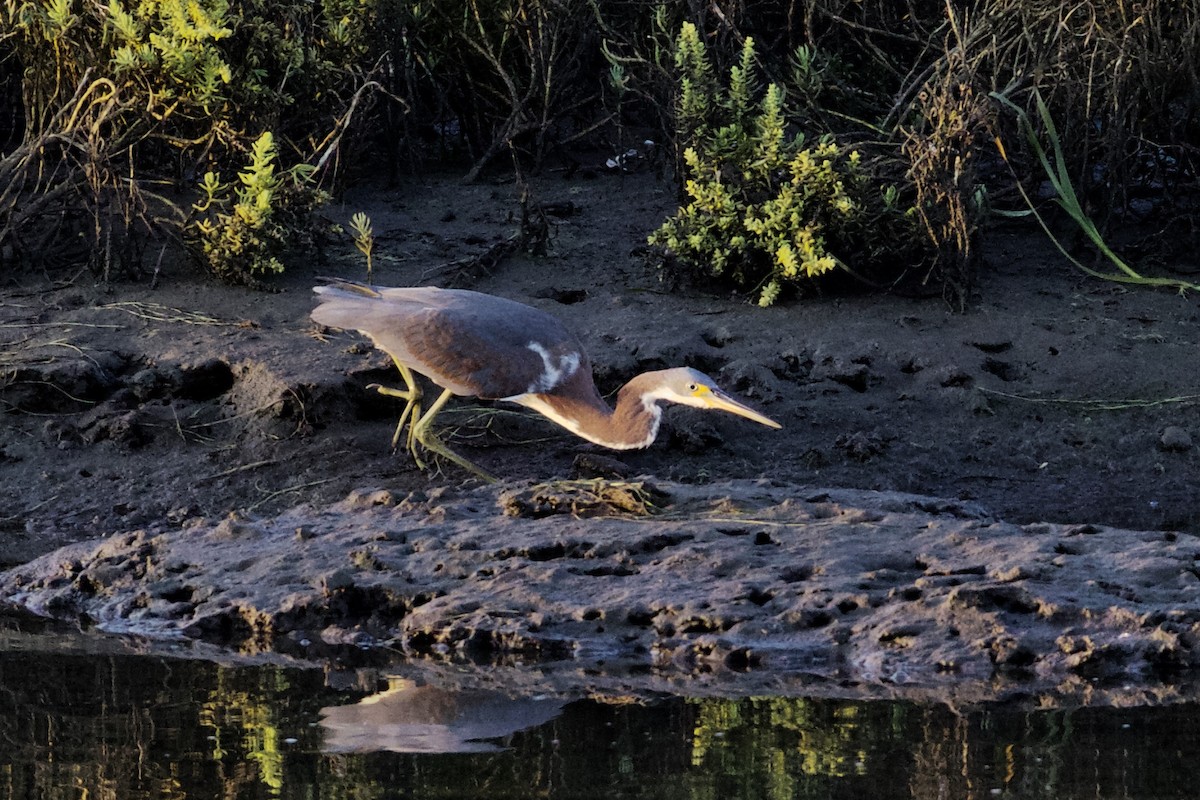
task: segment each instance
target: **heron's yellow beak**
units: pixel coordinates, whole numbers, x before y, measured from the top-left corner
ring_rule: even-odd
[[[779,423],[756,411],[718,390],[712,390],[705,397],[708,407],[728,412],[754,421],[772,428],[778,429],[782,427]]]

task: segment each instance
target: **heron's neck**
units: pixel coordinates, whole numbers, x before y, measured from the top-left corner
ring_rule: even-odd
[[[648,399],[647,375],[643,374],[632,379],[618,391],[616,407],[611,409],[600,396],[588,376],[587,385],[563,394],[535,394],[525,395],[517,401],[561,425],[584,439],[608,448],[621,450],[646,448],[656,439],[662,412],[656,402]]]

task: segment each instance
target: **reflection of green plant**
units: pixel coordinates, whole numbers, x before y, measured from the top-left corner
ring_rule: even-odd
[[[709,759],[731,756],[745,757],[744,745],[756,751],[751,761],[760,764],[776,764],[776,759],[769,754],[794,737],[798,737],[798,748],[791,753],[792,758],[799,757],[800,761],[789,765],[791,769],[802,774],[844,776],[862,769],[854,764],[864,759],[862,735],[872,730],[869,726],[860,730],[858,705],[821,703],[803,698],[757,697],[743,700],[698,700],[700,707],[693,738],[692,764],[699,767]],[[751,737],[743,742],[742,735]]]
[[[247,689],[242,689],[234,679],[237,672],[219,666],[216,686],[206,701],[200,705],[198,724],[212,730],[212,758],[219,761],[230,755],[221,741],[228,728],[240,751],[258,766],[257,778],[272,796],[279,796],[285,786],[283,738],[279,730],[277,701],[292,687],[284,670],[264,670],[261,674],[261,684]]]
[[[739,288],[757,290],[760,305],[771,305],[785,286],[801,284],[842,265],[835,251],[851,252],[859,248],[869,230],[867,193],[869,188],[858,151],[841,149],[829,136],[807,147],[803,133],[788,138],[784,92],[776,83],[767,86],[759,102],[753,39],[746,38],[739,63],[730,69],[728,91],[721,92],[695,26],[685,22],[677,41],[676,64],[681,73],[677,117],[678,144],[683,150],[685,204],[649,238],[696,271],[730,279]],[[891,220],[903,224],[903,215],[879,199],[874,201]]]
[[[263,133],[253,144],[250,166],[238,176],[240,185],[236,187],[221,183],[219,173],[206,172],[200,187],[204,196],[193,207],[202,216],[193,223],[192,230],[197,237],[210,269],[221,278],[237,283],[253,283],[255,275],[283,272],[283,267],[277,257],[286,245],[289,232],[296,228],[294,216],[307,213],[308,208],[296,208],[312,195],[304,189],[314,169],[307,165],[297,165],[281,173],[276,172],[276,147],[270,131]]]
[[[717,699],[688,700],[695,710],[691,750],[691,765],[696,775],[719,776],[725,781],[712,796],[791,798],[804,794],[806,777],[817,776],[840,779],[870,772],[879,767],[873,760],[878,754],[889,752],[906,734],[908,727],[895,717],[888,719],[884,714],[903,713],[902,709],[848,702],[780,697],[753,697],[739,700]]]

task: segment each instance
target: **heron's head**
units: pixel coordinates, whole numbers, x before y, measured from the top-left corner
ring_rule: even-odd
[[[782,427],[779,423],[741,403],[727,394],[708,376],[692,368],[680,367],[655,373],[658,378],[657,385],[646,397],[650,400],[662,400],[699,408],[725,411],[777,429]]]

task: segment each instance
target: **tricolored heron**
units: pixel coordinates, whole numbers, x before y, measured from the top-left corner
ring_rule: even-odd
[[[431,422],[452,395],[504,400],[530,408],[588,441],[613,449],[643,449],[655,441],[661,418],[661,401],[729,412],[777,429],[781,425],[728,396],[704,373],[685,367],[648,372],[635,376],[618,391],[615,410],[604,401],[594,385],[590,361],[578,339],[554,316],[532,307],[500,297],[471,291],[428,287],[398,288],[375,287],[333,278],[330,284],[313,288],[321,300],[310,316],[320,325],[359,331],[393,359],[406,385],[402,391],[373,384],[367,387],[407,401],[392,439],[395,448],[406,422],[409,426],[407,445],[419,469],[424,467],[417,445],[444,457],[486,480],[495,480],[476,465],[449,449],[431,429]],[[437,400],[422,412],[420,388],[411,373],[420,373],[444,390]]]

